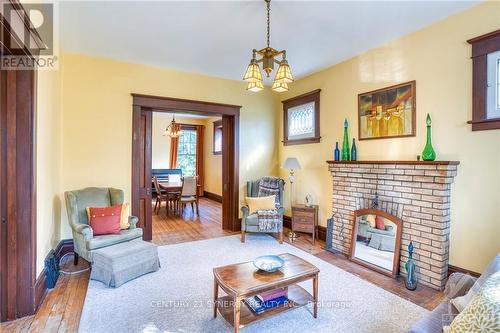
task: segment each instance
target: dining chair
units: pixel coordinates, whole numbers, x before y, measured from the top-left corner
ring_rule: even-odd
[[[198,175],[193,177],[184,177],[182,192],[180,197],[181,209],[183,213],[186,206],[189,202],[191,205],[192,211],[194,214],[194,208],[193,204],[196,203],[196,214],[199,215],[199,202],[197,186],[198,180]]]
[[[163,200],[164,202],[165,200],[167,212],[168,210],[168,196],[165,192],[161,190],[158,180],[158,176],[153,176],[153,181],[155,189],[157,194],[156,196],[156,200],[154,208],[155,213],[158,215],[161,208],[161,204]]]

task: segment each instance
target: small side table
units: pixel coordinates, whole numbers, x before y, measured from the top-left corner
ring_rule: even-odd
[[[305,205],[301,204],[296,204],[292,206],[292,232],[296,231],[306,233],[312,234],[313,241],[313,245],[315,245],[315,240],[317,237],[318,213],[319,205],[313,205],[309,207]]]

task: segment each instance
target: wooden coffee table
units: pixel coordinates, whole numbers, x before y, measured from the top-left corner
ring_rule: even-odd
[[[292,254],[287,253],[279,255],[285,262],[284,266],[278,271],[273,273],[267,273],[256,269],[252,262],[247,262],[214,268],[214,318],[217,318],[217,310],[230,323],[234,326],[234,331],[238,332],[242,328],[252,323],[308,304],[313,302],[313,316],[317,319],[318,285],[318,279],[319,269],[308,262]],[[259,314],[254,313],[243,300],[248,297],[267,291],[284,287],[288,287],[288,294],[289,302]],[[296,283],[313,279],[313,296]],[[219,287],[228,295],[222,297],[218,296]]]

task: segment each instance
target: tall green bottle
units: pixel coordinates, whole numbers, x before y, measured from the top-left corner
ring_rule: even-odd
[[[350,151],[348,135],[348,123],[347,119],[345,119],[344,124],[344,133],[342,149],[342,160],[345,161],[349,161],[350,159]]]
[[[426,122],[427,126],[427,139],[426,144],[422,153],[422,159],[425,161],[434,161],[436,157],[436,154],[432,146],[431,137],[431,119],[429,114],[427,114]]]

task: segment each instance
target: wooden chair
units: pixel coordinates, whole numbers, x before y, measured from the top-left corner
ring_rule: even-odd
[[[194,208],[193,204],[196,203],[196,212],[199,216],[199,202],[197,185],[198,181],[198,177],[196,176],[194,177],[184,177],[182,191],[180,198],[181,208],[183,214],[185,207],[190,202],[193,213],[194,213]]]
[[[153,176],[153,181],[156,192],[157,193],[156,200],[154,208],[155,213],[158,215],[161,208],[161,204],[163,200],[164,202],[165,200],[167,212],[168,210],[168,197],[166,193],[162,192],[160,187],[159,185],[158,178],[157,176]]]

